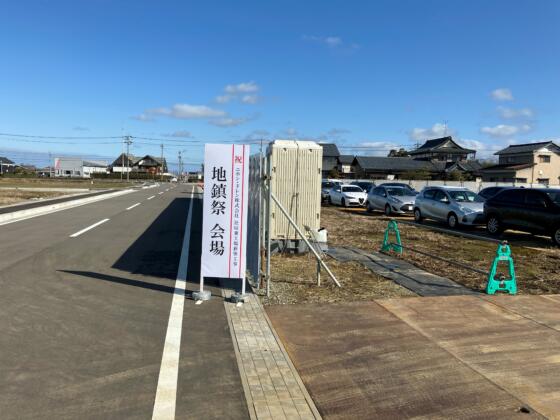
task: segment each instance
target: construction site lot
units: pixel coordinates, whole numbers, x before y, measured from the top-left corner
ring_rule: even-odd
[[[11,205],[23,202],[30,201],[42,200],[59,197],[66,193],[54,191],[33,191],[13,189],[0,189],[0,206],[4,206]]]
[[[325,261],[343,287],[338,287],[322,268],[321,273],[321,285],[317,285],[317,263],[315,257],[310,253],[302,255],[288,254],[273,254],[271,260],[271,271],[270,296],[266,296],[264,286],[257,291],[264,305],[304,303],[329,303],[355,301],[367,301],[380,298],[407,297],[416,296],[416,294],[390,280],[376,274],[357,262],[339,262],[327,256]]]
[[[425,225],[416,225],[411,217],[395,217],[398,223],[403,246],[417,250],[487,272],[496,254],[498,243],[458,236],[445,232],[431,230],[429,226],[442,227],[446,226],[429,223]],[[503,236],[510,244],[515,266],[519,294],[543,294],[560,293],[560,248],[553,245],[549,238],[533,236],[515,232],[506,232]],[[330,206],[324,206],[321,215],[321,226],[327,229],[329,247],[350,247],[368,251],[379,251],[383,241],[384,233],[390,219],[380,213],[368,213],[362,208],[352,209]],[[424,255],[405,249],[401,255],[393,253],[396,258],[401,258],[427,272],[448,278],[475,291],[485,292],[487,277],[479,273]],[[470,234],[478,234],[479,229],[465,229],[458,231]]]
[[[117,179],[113,180],[109,179],[80,179],[58,178],[54,178],[4,177],[0,177],[0,188],[4,187],[9,188],[44,189],[69,189],[90,190],[107,189],[128,188],[132,185],[137,185],[146,181],[132,181],[128,182]]]

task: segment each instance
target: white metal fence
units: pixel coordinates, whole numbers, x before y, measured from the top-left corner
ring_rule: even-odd
[[[333,179],[328,179],[331,181],[336,181],[344,183],[349,183],[357,181],[371,182],[371,181],[375,182],[375,185],[380,185],[384,183],[395,182],[404,183],[409,185],[419,191],[425,187],[430,186],[451,186],[464,187],[476,192],[478,192],[484,188],[494,186],[510,186],[530,188],[544,188],[548,187],[553,188],[560,188],[560,185],[556,184],[556,185],[551,184],[547,185],[535,183],[490,182],[464,181],[454,181],[432,180],[377,180],[365,179],[361,180],[341,179],[337,180]]]

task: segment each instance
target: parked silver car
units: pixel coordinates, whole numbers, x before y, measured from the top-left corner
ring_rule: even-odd
[[[426,187],[421,193],[416,196],[414,207],[414,217],[416,222],[420,223],[424,218],[440,221],[445,221],[449,227],[455,228],[461,225],[479,225],[485,223],[484,212],[483,214],[484,206],[483,200],[475,193],[466,188],[438,186],[440,187]]]
[[[369,191],[367,202],[367,211],[370,212],[376,210],[384,211],[387,216],[393,214],[401,214],[412,213],[416,196],[403,187],[401,186],[388,186],[382,185]]]

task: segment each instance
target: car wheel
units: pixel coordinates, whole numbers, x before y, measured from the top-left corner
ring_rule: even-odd
[[[332,199],[329,195],[327,200],[329,205],[332,205],[333,204]]]
[[[414,210],[414,218],[415,222],[420,223],[422,222],[423,218],[421,214],[421,213],[420,209],[416,208]]]
[[[452,213],[451,212],[448,216],[447,221],[448,227],[453,229],[458,227],[459,223],[456,214]]]
[[[342,198],[341,201],[341,206],[346,207],[346,202],[344,198]]]
[[[499,235],[503,230],[501,223],[498,217],[496,216],[489,216],[487,220],[487,231],[492,235]]]
[[[368,213],[372,213],[373,212],[373,208],[369,202],[368,202],[366,206],[366,210]]]
[[[391,207],[387,204],[385,207],[385,215],[387,216],[391,216],[392,212]]]
[[[558,227],[554,232],[552,236],[552,239],[554,243],[558,246],[560,246],[560,227]]]

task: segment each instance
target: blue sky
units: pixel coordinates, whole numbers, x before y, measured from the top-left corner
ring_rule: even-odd
[[[194,166],[202,160],[202,143],[278,138],[296,138],[338,142],[344,153],[386,154],[391,147],[409,147],[430,137],[452,134],[464,145],[477,148],[483,158],[506,144],[560,138],[560,2],[554,1],[235,1],[24,1],[2,3],[0,15],[0,132],[49,136],[84,137],[132,135],[166,140],[165,155],[173,162],[179,149]],[[18,161],[32,160],[28,151],[111,157],[121,152],[120,140],[49,140],[53,143],[30,143],[14,137],[0,136],[0,151]],[[160,153],[158,140],[137,140],[131,151],[136,154]]]

